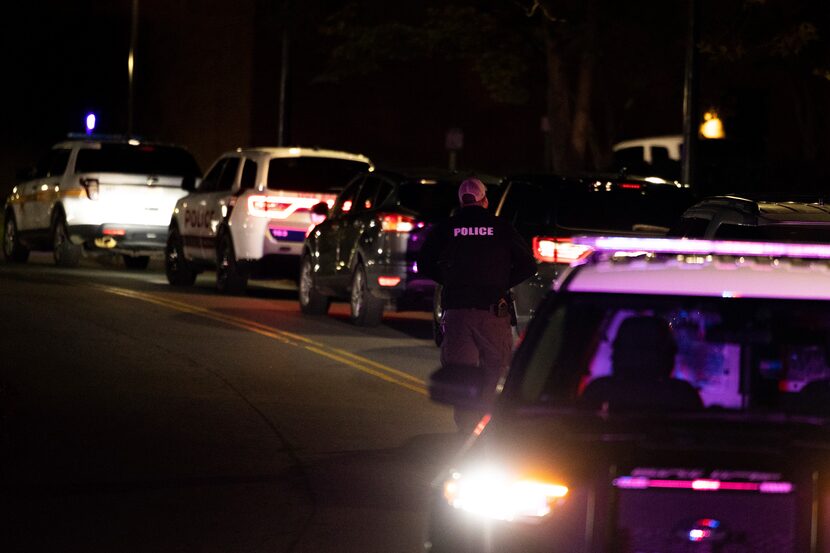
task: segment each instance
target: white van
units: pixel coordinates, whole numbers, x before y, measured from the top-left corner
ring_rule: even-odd
[[[627,140],[612,145],[614,168],[617,172],[626,169],[626,173],[644,176],[655,176],[664,178],[668,180],[678,180],[680,176],[680,168],[682,152],[683,139],[682,135],[666,135]]]

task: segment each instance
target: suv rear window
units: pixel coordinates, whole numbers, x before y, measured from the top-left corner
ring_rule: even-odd
[[[618,189],[594,192],[566,191],[561,194],[556,215],[558,226],[571,229],[585,229],[629,231],[635,230],[636,225],[662,226],[668,229],[677,219],[687,206],[682,194],[677,194],[677,190],[644,191],[636,189]]]
[[[534,183],[517,181],[512,184],[499,214],[512,222],[519,232],[527,238],[543,233],[560,234],[564,231],[569,234],[585,231],[626,232],[637,232],[642,227],[659,227],[668,230],[692,202],[691,195],[684,190],[674,188],[656,189],[652,187],[638,188],[647,185],[630,184],[631,188],[623,188],[617,183],[595,187],[591,183],[571,182],[560,184],[555,182],[545,183]]]
[[[201,172],[193,156],[184,149],[166,146],[146,145],[111,144],[102,144],[100,149],[81,149],[78,153],[75,170],[78,173],[126,173],[130,174],[196,177],[200,176]]]
[[[399,191],[399,201],[401,206],[415,212],[421,217],[429,219],[438,219],[448,217],[453,210],[459,206],[458,191],[458,183],[442,181],[425,183],[408,181],[400,184]]]
[[[268,167],[267,185],[269,189],[303,192],[338,192],[343,189],[348,182],[359,173],[368,169],[368,164],[363,162],[341,159],[309,156],[304,157],[275,158],[270,160]]]

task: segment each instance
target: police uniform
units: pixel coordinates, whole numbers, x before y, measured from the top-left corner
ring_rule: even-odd
[[[508,222],[491,214],[482,205],[462,205],[461,209],[448,220],[433,227],[422,247],[419,258],[419,272],[443,285],[442,303],[445,313],[445,332],[441,346],[441,367],[452,365],[476,366],[481,368],[484,384],[482,401],[485,405],[492,401],[499,378],[504,375],[509,365],[513,342],[512,329],[504,300],[510,288],[536,273],[536,263],[525,241]],[[486,190],[479,180],[473,185],[467,185],[469,179],[459,188],[459,194],[480,189],[480,196],[473,198],[478,202],[483,200]],[[456,422],[461,426],[469,425],[471,417],[475,418],[482,413],[460,413],[456,408]]]

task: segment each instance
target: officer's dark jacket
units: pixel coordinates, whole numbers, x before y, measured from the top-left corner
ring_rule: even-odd
[[[420,251],[418,262],[419,272],[444,286],[443,304],[446,309],[463,308],[478,308],[485,309],[499,301],[510,288],[532,276],[536,271],[536,263],[527,244],[510,223],[491,214],[481,206],[465,206],[446,221],[438,224],[431,230]]]

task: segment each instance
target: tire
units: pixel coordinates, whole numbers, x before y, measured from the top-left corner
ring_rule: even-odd
[[[436,345],[440,347],[444,338],[445,331],[443,319],[444,317],[442,301],[442,289],[441,285],[436,284],[436,286],[433,301],[433,317],[432,322],[433,338]]]
[[[356,325],[369,327],[376,326],[382,322],[384,306],[385,302],[381,299],[374,296],[368,288],[366,273],[362,263],[358,263],[353,273],[350,297],[350,301],[351,321]]]
[[[174,286],[192,286],[195,282],[198,273],[185,258],[182,238],[177,227],[173,227],[168,234],[168,238],[165,248],[165,272],[169,283]]]
[[[123,255],[123,259],[126,267],[131,270],[144,270],[149,266],[150,256],[137,256]]]
[[[62,267],[76,267],[79,265],[82,253],[82,246],[74,244],[70,241],[66,223],[65,215],[60,211],[54,218],[52,228],[52,237],[53,257],[56,265]]]
[[[307,254],[301,259],[300,272],[298,286],[298,297],[301,313],[308,315],[323,315],[327,313],[331,302],[331,298],[318,292],[315,286],[311,257]]]
[[[217,245],[216,266],[216,287],[219,292],[224,294],[237,295],[244,294],[247,288],[248,274],[237,262],[230,232],[226,231],[222,231]]]
[[[29,249],[22,245],[19,239],[16,221],[12,212],[8,212],[6,216],[4,224],[3,243],[3,253],[6,260],[12,262],[23,263],[27,261],[30,253]]]

